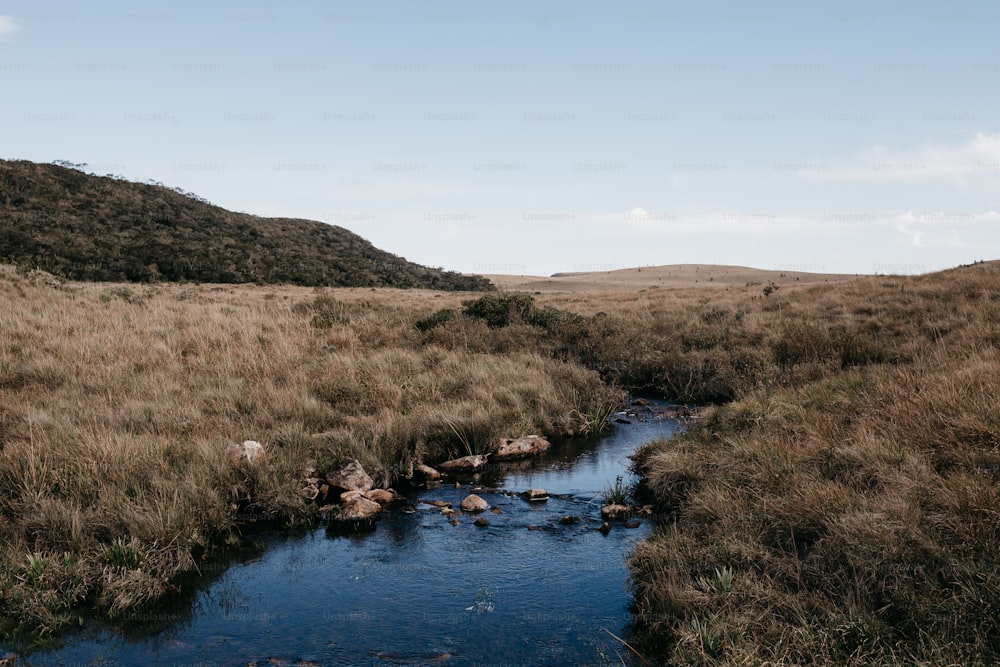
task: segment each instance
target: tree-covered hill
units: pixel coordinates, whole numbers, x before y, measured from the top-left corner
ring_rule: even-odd
[[[38,268],[69,279],[115,281],[170,281],[284,283],[315,286],[375,286],[453,290],[488,290],[493,288],[487,279],[423,267],[381,250],[359,236],[341,227],[303,219],[267,218],[224,210],[188,193],[162,185],[131,182],[116,177],[91,175],[67,163],[53,164],[0,160],[0,261]]]

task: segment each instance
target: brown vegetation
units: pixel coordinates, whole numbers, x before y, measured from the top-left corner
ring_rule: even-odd
[[[413,323],[434,306],[463,298],[448,293],[215,286],[84,284],[58,285],[42,273],[18,273],[8,266],[0,274],[0,565],[0,612],[6,632],[48,633],[70,623],[83,605],[119,614],[172,592],[179,574],[197,570],[199,561],[232,539],[241,522],[269,519],[292,525],[314,522],[318,509],[299,496],[303,466],[329,467],[347,455],[359,458],[379,484],[387,484],[420,458],[434,461],[487,446],[501,436],[538,432],[555,436],[596,427],[621,396],[583,368],[526,351],[499,356],[473,346],[444,348],[425,340]],[[269,452],[263,464],[234,469],[225,457],[228,442],[261,441]]]
[[[674,664],[993,664],[1000,656],[1000,567],[1000,413],[994,397],[1000,392],[1000,302],[1000,267],[991,263],[923,277],[870,279],[786,295],[758,315],[759,347],[770,356],[775,381],[736,392],[736,401],[715,409],[685,436],[645,447],[640,466],[662,519],[660,530],[633,555],[639,642],[649,654],[668,655]]]
[[[751,287],[773,283],[779,287],[830,283],[858,278],[853,274],[833,274],[781,269],[760,269],[738,266],[706,264],[677,264],[601,271],[558,273],[551,276],[511,275],[496,274],[485,276],[501,290],[543,293],[584,293],[590,296],[608,292],[611,297],[627,292],[636,292],[643,289],[673,289],[699,287]]]
[[[497,436],[536,431],[554,435],[597,428],[619,394],[609,386],[652,391],[676,400],[717,403],[687,435],[643,448],[638,463],[661,526],[632,556],[637,620],[632,643],[644,654],[680,663],[992,663],[999,658],[1000,577],[995,554],[1000,553],[1000,415],[994,398],[1000,390],[1000,266],[992,262],[922,277],[874,277],[811,285],[753,284],[618,292],[467,295],[419,291],[191,286],[47,285],[44,276],[6,271],[0,281],[4,338],[0,356],[0,452],[3,612],[36,629],[56,628],[83,602],[118,611],[169,591],[175,576],[228,538],[242,515],[277,517],[288,523],[313,521],[315,510],[297,495],[298,466],[356,456],[384,484],[414,461],[482,451]],[[264,466],[235,470],[224,461],[225,443],[247,439],[263,441],[270,453]]]

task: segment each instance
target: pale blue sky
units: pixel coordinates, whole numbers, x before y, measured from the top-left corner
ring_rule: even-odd
[[[267,215],[306,217],[339,224],[410,260],[463,271],[536,274],[692,262],[838,272],[914,273],[1000,256],[1000,53],[995,44],[1000,5],[984,2],[763,2],[388,2],[181,2],[168,3],[7,2],[0,10],[0,158],[86,162],[96,171],[182,187],[227,208]]]

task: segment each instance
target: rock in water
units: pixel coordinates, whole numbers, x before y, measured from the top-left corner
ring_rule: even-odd
[[[628,517],[632,514],[632,509],[624,505],[613,504],[603,506],[601,512],[602,518],[607,521],[615,521],[622,520]]]
[[[489,521],[484,517],[480,516],[475,519],[474,524],[478,527],[489,527]]]
[[[537,435],[529,435],[518,438],[504,438],[500,440],[493,456],[495,460],[513,460],[531,457],[539,454],[548,449],[550,445],[549,441],[542,437]]]
[[[451,460],[438,464],[438,468],[450,472],[474,472],[483,468],[487,464],[488,455],[473,455]]]
[[[340,467],[337,471],[326,474],[326,481],[332,489],[338,489],[342,491],[357,491],[366,492],[373,488],[373,480],[364,470],[360,462],[355,459],[344,459],[341,463]]]
[[[331,519],[339,524],[347,524],[374,521],[383,508],[376,502],[367,498],[360,491],[349,491],[341,494],[341,505],[337,513]]]
[[[471,494],[464,499],[463,499],[460,506],[463,511],[474,512],[481,512],[487,510],[489,507],[488,503],[482,498],[475,494]]]
[[[528,500],[532,502],[543,502],[547,501],[549,497],[547,491],[544,489],[531,489],[526,492],[525,496]]]
[[[414,466],[414,477],[419,481],[426,482],[440,480],[440,473],[432,467],[425,465],[421,463]]]
[[[231,464],[236,466],[244,464],[253,464],[266,458],[266,453],[263,447],[259,442],[248,440],[241,443],[231,443],[227,448],[227,456]]]

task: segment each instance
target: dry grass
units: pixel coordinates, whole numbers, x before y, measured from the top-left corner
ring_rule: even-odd
[[[74,621],[79,609],[92,606],[117,614],[169,594],[179,574],[197,569],[198,561],[231,539],[240,520],[272,519],[291,524],[314,521],[317,509],[297,495],[303,465],[331,466],[345,456],[357,456],[381,484],[389,484],[416,459],[436,460],[489,444],[499,436],[537,432],[558,435],[583,429],[621,395],[603,385],[593,371],[525,351],[501,356],[469,349],[445,349],[425,341],[413,322],[442,305],[460,306],[461,296],[422,291],[227,286],[76,284],[55,288],[44,274],[19,274],[9,267],[0,272],[0,455],[0,605],[6,633],[46,634]],[[232,468],[223,454],[227,443],[257,439],[270,451],[265,464],[247,469]]]
[[[0,446],[3,612],[41,630],[59,627],[83,603],[119,611],[166,593],[175,577],[230,535],[238,513],[307,523],[314,512],[295,493],[299,465],[356,455],[385,483],[419,457],[435,458],[483,448],[495,434],[534,430],[562,434],[593,428],[616,394],[603,383],[656,392],[676,400],[718,403],[688,435],[646,447],[640,462],[647,492],[662,519],[659,531],[634,554],[638,649],[680,664],[994,663],[999,659],[1000,577],[1000,407],[1000,266],[988,263],[924,277],[866,277],[839,283],[629,289],[617,292],[547,292],[509,301],[529,309],[493,326],[459,295],[417,291],[181,286],[74,285],[55,291],[42,278],[4,273],[0,281]],[[221,456],[226,443],[250,438],[269,446],[268,464],[251,470],[232,469]]]
[[[1000,567],[1000,411],[995,398],[1000,391],[1000,352],[998,346],[1000,268],[986,264],[926,277],[873,279],[801,292],[783,303],[780,320],[772,314],[778,338],[764,336],[778,366],[789,373],[787,386],[766,384],[713,411],[687,436],[647,446],[641,458],[646,484],[662,515],[662,527],[633,557],[640,644],[678,664],[994,664],[1000,657]],[[724,566],[734,571],[731,591],[723,596],[700,583]],[[832,343],[843,325],[855,333],[838,350]]]
[[[831,283],[855,279],[858,275],[813,273],[800,271],[759,269],[739,266],[699,264],[680,264],[590,272],[561,273],[546,277],[534,276],[502,275],[498,274],[485,276],[496,286],[507,291],[522,291],[543,293],[611,294],[649,289],[741,287],[774,284],[780,287]]]

